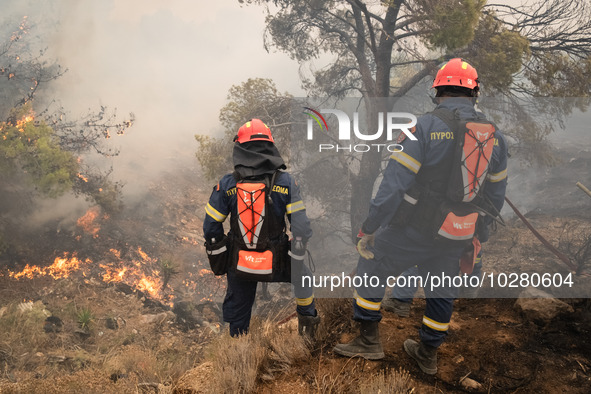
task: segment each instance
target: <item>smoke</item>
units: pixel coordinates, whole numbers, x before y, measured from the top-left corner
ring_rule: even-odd
[[[96,1],[92,0],[20,0],[3,2],[3,21],[20,21],[25,14],[33,28],[28,38],[33,52],[47,47],[46,59],[55,60],[69,71],[64,76],[48,84],[41,93],[45,101],[57,100],[76,118],[102,105],[117,109],[120,120],[132,111],[136,116],[135,125],[123,136],[113,136],[110,142],[121,150],[120,156],[99,162],[103,168],[114,167],[113,178],[125,182],[123,191],[127,204],[140,201],[152,182],[163,174],[173,172],[177,167],[194,168],[194,181],[198,182],[198,169],[194,154],[197,148],[193,134],[218,135],[222,131],[218,123],[219,109],[224,105],[229,87],[250,78],[261,77],[274,79],[280,91],[288,91],[296,96],[303,94],[299,86],[298,65],[283,53],[268,53],[263,49],[264,15],[258,7],[241,7],[236,0],[222,0],[214,2],[197,2],[189,0],[172,0],[165,2],[157,0]],[[547,177],[545,169],[523,168],[513,161],[508,192],[519,205],[527,210],[539,205],[540,199],[536,192]],[[5,26],[0,31],[7,33]]]
[[[591,137],[589,130],[590,114],[576,110],[566,118],[564,129],[556,127],[556,131],[548,136],[548,142],[551,147],[553,156],[557,162],[552,166],[541,166],[534,164],[521,162],[519,156],[514,156],[509,159],[507,195],[522,212],[553,214],[560,216],[569,215],[589,217],[589,209],[591,202],[574,184],[579,181],[586,185],[591,185]],[[511,208],[505,205],[502,214],[508,216],[513,215]]]
[[[212,2],[140,0],[115,1],[71,0],[24,0],[7,2],[3,7],[3,20],[20,21],[24,15],[33,27],[28,38],[34,51],[47,47],[46,59],[55,61],[68,71],[64,76],[47,84],[39,96],[45,102],[55,100],[67,110],[74,119],[102,106],[117,110],[118,118],[123,119],[131,112],[135,113],[136,123],[124,136],[113,136],[110,143],[121,151],[118,157],[100,161],[91,156],[84,159],[105,168],[114,167],[113,178],[126,184],[123,191],[127,202],[139,201],[153,180],[180,167],[191,167],[198,171],[194,154],[198,147],[193,134],[220,135],[222,130],[218,123],[219,110],[225,104],[228,88],[253,77],[266,77],[274,79],[281,90],[299,91],[298,65],[286,55],[266,52],[262,45],[264,15],[255,7],[242,7],[234,0]]]

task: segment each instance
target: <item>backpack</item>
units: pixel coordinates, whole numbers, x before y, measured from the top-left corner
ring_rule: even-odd
[[[284,221],[272,213],[272,200],[270,195],[277,172],[275,172],[269,181],[268,177],[261,179],[241,179],[236,182],[237,215],[233,215],[231,221],[231,231],[233,235],[233,268],[237,276],[243,279],[266,282],[273,281],[278,281],[278,276],[285,268],[288,243]]]
[[[494,146],[496,128],[494,124],[483,117],[465,120],[459,118],[458,113],[442,109],[432,112],[446,123],[454,134],[455,142],[446,194],[449,201],[443,203],[435,222],[436,238],[459,241],[471,241],[476,231],[479,214],[478,206],[471,203],[482,194],[482,189],[488,172]]]
[[[453,154],[450,178],[448,184],[447,195],[450,200],[457,202],[470,202],[474,200],[481,190],[487,175],[495,141],[495,125],[485,119],[461,120],[454,114],[446,110],[442,113],[438,110],[433,113],[439,117],[453,130],[456,143]],[[454,116],[455,125],[450,120],[450,114]]]
[[[452,153],[448,159],[431,168],[425,167],[418,171],[416,184],[406,192],[398,210],[391,224],[398,225],[410,225],[437,241],[469,244],[475,234],[481,210],[479,206],[495,142],[496,125],[482,117],[461,120],[457,112],[439,108],[431,113],[445,122],[453,134],[454,146]]]

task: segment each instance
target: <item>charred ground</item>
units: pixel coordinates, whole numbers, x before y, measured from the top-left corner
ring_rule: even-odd
[[[218,304],[224,292],[224,281],[207,272],[207,262],[201,242],[202,211],[211,187],[199,179],[195,168],[187,167],[154,181],[138,204],[128,206],[123,215],[108,217],[99,212],[92,222],[100,228],[95,234],[78,223],[58,232],[51,224],[23,239],[19,246],[4,254],[0,290],[0,392],[183,392],[216,391],[216,357],[220,359],[220,349],[228,349],[225,358],[237,343],[222,335]],[[276,356],[284,351],[274,332],[292,349],[297,349],[293,331],[294,319],[280,326],[276,324],[294,312],[286,286],[270,286],[271,300],[259,294],[256,310],[269,337],[246,344],[251,351],[264,347],[253,376],[234,374],[255,382],[250,386],[239,382],[236,388],[261,392],[354,392],[390,389],[399,392],[470,392],[462,383],[468,378],[481,384],[479,392],[589,392],[591,388],[591,347],[587,340],[591,332],[591,305],[587,299],[563,299],[573,310],[548,321],[532,320],[514,308],[515,299],[457,299],[448,339],[439,351],[439,373],[434,378],[424,375],[402,349],[404,339],[417,336],[425,300],[415,299],[409,318],[400,318],[386,311],[380,328],[387,358],[378,362],[336,357],[331,351],[335,343],[351,339],[355,334],[350,300],[319,299],[319,308],[324,318],[318,340],[307,353],[300,349],[297,356]],[[546,251],[521,222],[508,216],[506,228],[497,231],[486,246],[485,270],[495,272],[569,272],[559,261]],[[554,245],[575,247],[588,235],[590,219],[588,214],[591,201],[560,174],[565,168],[559,166],[548,173],[554,184],[575,201],[575,207],[547,199],[527,212],[531,221]],[[48,267],[66,253],[70,258],[74,252],[82,264],[67,277],[55,279],[49,274],[17,279],[8,274],[22,271],[26,264]],[[159,284],[153,293],[140,286],[142,276],[122,275],[118,282],[105,279],[106,267],[119,270],[136,268]],[[577,174],[589,161],[579,155],[576,160],[563,160],[563,165],[577,166]],[[577,275],[576,280],[579,286],[591,286],[590,279]],[[170,278],[164,283],[166,262],[171,264]],[[545,186],[539,193],[550,192]]]

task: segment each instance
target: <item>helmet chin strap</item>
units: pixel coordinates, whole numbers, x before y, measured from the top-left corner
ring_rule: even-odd
[[[431,101],[436,105],[438,105],[441,103],[442,99],[448,98],[452,98],[454,97],[440,96],[434,96],[436,97],[431,97]],[[463,98],[470,99],[473,105],[475,105],[477,104],[478,96],[469,97],[466,96]],[[455,97],[458,98],[462,98],[460,97]]]

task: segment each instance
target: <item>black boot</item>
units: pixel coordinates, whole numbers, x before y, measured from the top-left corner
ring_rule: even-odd
[[[410,313],[410,309],[411,303],[409,302],[404,302],[399,300],[395,298],[385,298],[382,302],[382,307],[387,311],[392,312],[401,317],[409,317]]]
[[[313,316],[305,316],[298,313],[298,333],[305,338],[309,339],[310,341],[314,340],[316,331],[321,319],[319,315]]]
[[[378,321],[360,321],[360,335],[347,344],[337,344],[333,349],[334,352],[340,355],[350,357],[358,356],[370,360],[378,360],[385,357],[379,336]]]
[[[436,374],[437,370],[437,348],[423,344],[423,342],[419,343],[411,339],[407,339],[404,343],[404,348],[407,353],[415,360],[422,371],[427,374],[432,375]]]

